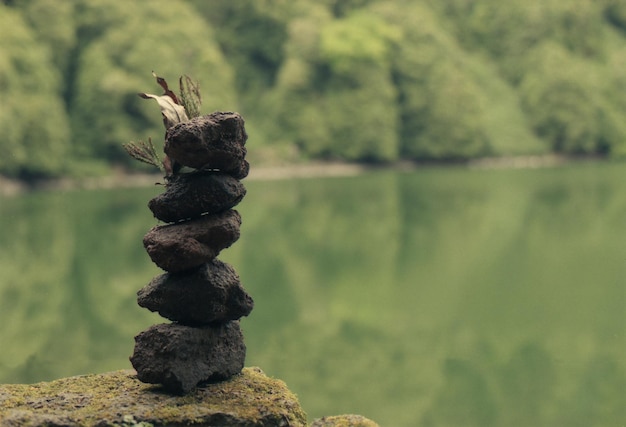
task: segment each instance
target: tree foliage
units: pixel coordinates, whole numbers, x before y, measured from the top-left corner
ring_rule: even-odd
[[[560,45],[547,43],[534,50],[531,60],[535,65],[524,77],[520,85],[523,101],[528,111],[531,122],[538,135],[547,141],[554,152],[585,153],[601,152],[606,149],[607,137],[606,132],[611,124],[601,121],[602,104],[602,83],[601,75],[593,65],[570,55]]]
[[[60,76],[58,71],[51,63],[51,53],[44,45],[38,44],[32,30],[18,13],[0,4],[0,93],[2,97],[2,108],[0,108],[0,129],[3,129],[0,145],[2,152],[0,159],[0,172],[26,179],[57,174],[63,171],[65,164],[65,157],[68,151],[67,142],[70,136],[68,118],[60,97]]]
[[[0,174],[29,177],[78,172],[78,164],[92,170],[96,164],[132,166],[121,146],[128,141],[152,138],[158,148],[163,134],[157,108],[136,98],[136,93],[151,90],[151,70],[171,80],[184,73],[199,81],[205,111],[238,109],[245,115],[251,136],[250,156],[270,160],[309,158],[372,162],[464,159],[481,156],[548,153],[626,155],[626,7],[622,0],[511,0],[505,4],[498,0],[426,0],[387,2],[380,0],[289,0],[245,0],[120,2],[113,0],[13,0],[0,5],[0,93],[4,99],[0,119],[6,134],[0,145],[6,155],[0,159]]]
[[[443,160],[475,157],[489,153],[489,143],[486,138],[483,121],[486,101],[469,68],[468,57],[458,45],[442,28],[439,19],[431,9],[422,5],[416,5],[410,10],[389,10],[391,20],[401,23],[404,33],[403,43],[398,46],[392,67],[399,94],[399,105],[401,113],[400,137],[402,157],[412,159]]]

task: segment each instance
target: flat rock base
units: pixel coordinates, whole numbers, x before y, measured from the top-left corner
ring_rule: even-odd
[[[0,427],[74,426],[87,427],[121,425],[139,425],[143,422],[155,426],[228,426],[233,427],[306,426],[306,417],[297,399],[282,381],[269,378],[258,368],[245,368],[241,373],[226,381],[202,386],[183,397],[163,393],[159,387],[143,383],[138,380],[134,371],[128,370],[66,378],[54,381],[29,385],[19,384],[0,385]]]
[[[141,381],[153,384],[161,384],[169,393],[184,394],[189,392],[200,383],[210,381],[223,380],[237,374],[243,369],[246,351],[238,320],[219,325],[197,328],[175,324],[160,324],[152,326],[135,337],[136,342],[134,352],[130,359]]]

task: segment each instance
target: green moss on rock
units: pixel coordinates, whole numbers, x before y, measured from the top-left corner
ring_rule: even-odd
[[[379,427],[379,425],[373,421],[362,416],[358,415],[349,414],[347,415],[341,415],[324,417],[316,420],[312,423],[310,427]]]
[[[98,426],[180,426],[184,425],[207,426],[251,427],[256,426],[306,426],[306,417],[296,397],[282,381],[267,377],[259,368],[245,368],[242,373],[226,381],[203,386],[184,396],[173,396],[166,393],[159,387],[140,382],[132,370],[117,371],[103,374],[84,375],[35,384],[0,385],[0,426],[34,427],[39,426]]]

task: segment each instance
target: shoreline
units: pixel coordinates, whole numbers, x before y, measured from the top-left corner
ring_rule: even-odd
[[[114,171],[110,174],[105,176],[78,178],[57,178],[45,180],[31,184],[19,180],[7,178],[0,175],[0,196],[12,196],[31,191],[62,191],[149,187],[164,182],[164,176],[160,173],[130,173]],[[333,163],[311,162],[313,163],[295,164],[280,166],[260,166],[251,169],[245,181],[266,181],[288,179],[302,179],[318,177],[330,177],[355,176],[369,170],[381,168],[368,165],[332,162]]]
[[[250,181],[267,181],[289,179],[301,179],[327,177],[343,177],[356,176],[369,171],[380,170],[390,170],[409,171],[431,167],[464,167],[470,169],[530,169],[556,167],[578,161],[599,161],[602,157],[587,157],[581,158],[550,154],[548,155],[534,155],[484,158],[455,162],[423,162],[401,161],[384,165],[340,162],[315,162],[270,166],[260,166],[251,168],[250,174],[244,179]],[[144,173],[130,173],[114,171],[110,174],[105,176],[78,178],[61,178],[51,179],[30,184],[14,179],[7,178],[0,175],[0,196],[6,197],[18,195],[31,191],[60,191],[150,187],[163,181],[163,175],[159,173],[154,174]]]

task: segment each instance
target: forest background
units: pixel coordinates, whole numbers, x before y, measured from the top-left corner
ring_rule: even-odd
[[[109,0],[0,0],[0,175],[27,181],[50,177],[106,174],[115,169],[142,170],[121,148],[125,142],[151,139],[161,144],[163,127],[156,103],[140,99],[136,92],[161,93],[151,74],[152,69],[175,86],[182,73],[200,82],[204,112],[237,110],[247,119],[249,159],[259,165],[319,160],[378,163],[409,161],[455,161],[482,157],[558,153],[626,158],[626,2],[622,0],[359,0],[223,0],[129,1]]]

